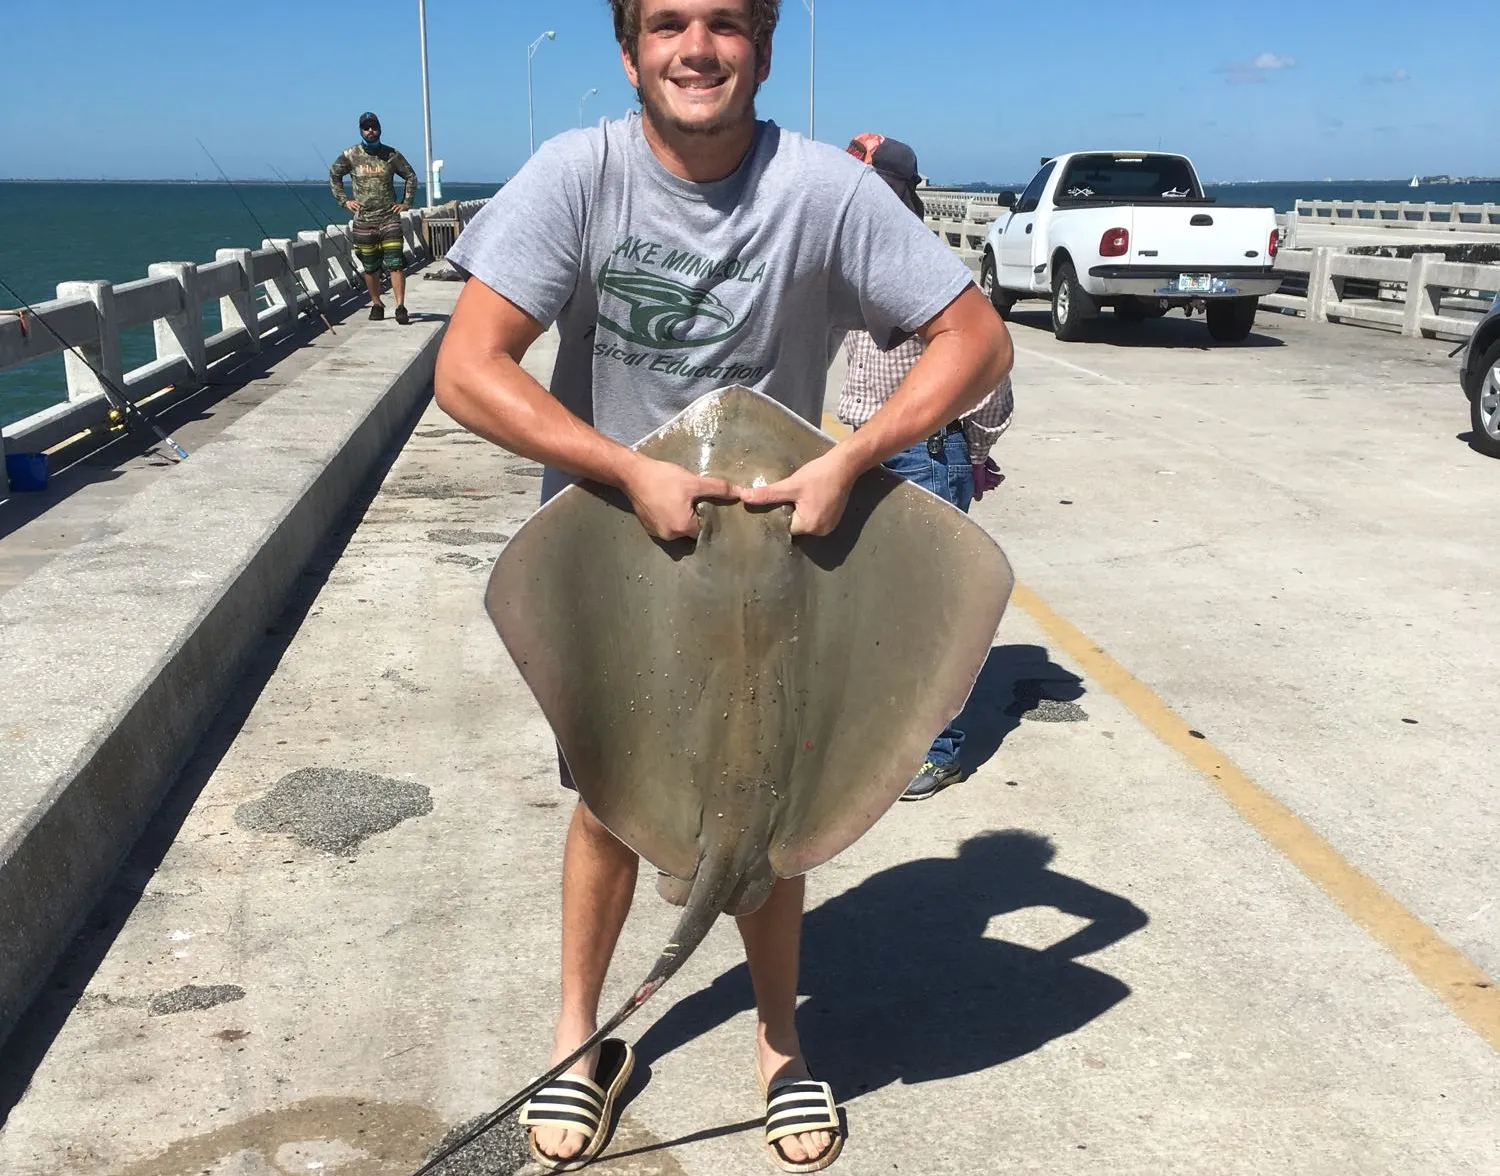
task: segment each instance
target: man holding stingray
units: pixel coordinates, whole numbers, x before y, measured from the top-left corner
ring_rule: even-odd
[[[641,99],[641,115],[552,139],[488,205],[449,252],[449,260],[468,277],[439,355],[435,385],[439,405],[469,430],[545,465],[544,498],[580,478],[619,488],[650,535],[665,540],[696,537],[700,499],[790,506],[792,535],[827,535],[838,524],[855,479],[976,404],[1010,370],[1011,348],[1006,329],[960,263],[872,173],[838,149],[806,141],[754,116],[754,95],[768,74],[780,0],[610,0],[624,71]],[[826,373],[841,331],[866,329],[885,347],[918,334],[927,348],[898,391],[858,434],[773,485],[745,488],[646,457],[628,448],[707,392],[738,382],[770,396],[812,422],[820,421]],[[635,889],[639,858],[579,803],[568,830],[563,869],[562,1000],[551,1057],[562,1060],[594,1032],[605,975]],[[738,918],[759,1012],[756,1066],[772,1102],[809,1074],[794,1024],[804,880],[781,879],[758,911]],[[632,1061],[627,1046],[610,1042],[574,1067],[575,1083],[549,1086],[528,1107],[532,1152],[548,1168],[572,1167],[595,1154]],[[806,1116],[817,1128],[766,1134],[775,1160],[786,1171],[818,1171],[835,1159],[842,1144],[825,1087],[828,1116]],[[519,366],[529,346],[555,321],[562,339],[549,393]]]

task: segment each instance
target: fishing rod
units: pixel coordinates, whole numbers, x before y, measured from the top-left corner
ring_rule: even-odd
[[[94,367],[78,349],[66,340],[28,303],[1,277],[0,287],[20,308],[20,321],[23,333],[27,331],[28,316],[38,323],[63,347],[83,363],[99,380],[105,392],[106,400],[128,421],[135,420],[149,427],[161,441],[171,448],[180,460],[186,460],[189,454],[158,426],[153,418],[138,406],[98,368]]]
[[[295,188],[287,176],[273,165],[266,164],[280,181],[314,219],[314,223],[324,215],[312,207]]]
[[[271,235],[259,218],[200,139],[195,140],[262,233],[263,239],[270,240]],[[283,255],[282,259],[301,294],[305,295],[311,308],[317,311],[331,334],[336,333],[321,304],[304,285],[297,271]],[[298,312],[293,307],[294,315]]]

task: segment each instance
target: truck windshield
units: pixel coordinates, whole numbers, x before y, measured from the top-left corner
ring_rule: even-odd
[[[1169,155],[1132,155],[1079,155],[1071,160],[1056,190],[1056,201],[1108,199],[1142,200],[1159,199],[1203,199],[1203,194],[1192,168],[1184,157]]]

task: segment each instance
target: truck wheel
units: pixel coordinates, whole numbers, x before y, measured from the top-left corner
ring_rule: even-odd
[[[1055,275],[1052,303],[1052,324],[1055,337],[1062,341],[1076,341],[1082,338],[1084,321],[1097,315],[1097,306],[1092,298],[1078,283],[1075,270],[1071,262],[1063,262]]]
[[[1241,342],[1249,336],[1253,327],[1258,306],[1258,297],[1241,297],[1208,302],[1206,310],[1207,327],[1212,338],[1218,342],[1229,343]]]
[[[994,259],[992,253],[986,252],[981,263],[980,278],[980,288],[997,311],[1004,317],[1009,313],[1015,303],[1015,297],[999,286]]]
[[[1471,405],[1472,443],[1477,450],[1489,456],[1500,458],[1500,341],[1496,341],[1480,358],[1477,365],[1478,379],[1470,397]]]

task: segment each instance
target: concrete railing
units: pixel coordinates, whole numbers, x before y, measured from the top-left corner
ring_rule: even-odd
[[[1297,200],[1295,204],[1295,214],[1300,223],[1398,230],[1455,231],[1500,235],[1500,204],[1425,203]]]
[[[1439,253],[1419,252],[1409,259],[1354,255],[1333,247],[1280,252],[1276,267],[1290,275],[1280,292],[1261,298],[1262,306],[1301,314],[1316,322],[1339,322],[1396,328],[1407,336],[1467,338],[1500,289],[1500,265],[1450,263]]]
[[[929,222],[935,218],[959,222],[972,220],[981,223],[987,223],[997,218],[1003,210],[999,207],[999,193],[971,193],[944,189],[922,188],[917,191],[923,202]]]
[[[1467,338],[1500,289],[1500,265],[1449,263],[1439,253],[1419,252],[1409,260],[1350,254],[1335,246],[1308,250],[1281,249],[1275,267],[1287,275],[1281,290],[1260,300],[1263,307],[1301,314],[1313,321],[1350,323],[1395,328],[1408,336]],[[990,221],[948,219],[929,208],[926,224],[977,274]]]
[[[983,255],[985,241],[992,220],[978,220],[966,217],[954,218],[935,211],[932,205],[927,205],[926,225],[944,242],[974,271],[978,273]]]
[[[51,330],[21,315],[0,315],[0,370],[64,351],[67,399],[3,428],[5,452],[41,452],[107,421],[110,407],[99,372],[136,404],[169,391],[185,394],[205,383],[211,369],[246,358],[289,331],[314,301],[329,310],[365,295],[349,225],[331,225],[324,229],[299,232],[296,238],[265,240],[259,249],[219,249],[212,263],[166,262],[150,264],[147,277],[123,283],[71,281],[58,284],[56,298],[33,306]],[[147,325],[154,327],[155,359],[128,371],[122,369],[120,333]],[[422,227],[422,209],[402,214],[403,241],[409,257],[425,261],[429,256]],[[218,303],[221,329],[207,333],[204,305]],[[459,221],[466,221],[484,202],[472,201],[457,205]],[[81,353],[83,358],[65,350],[52,331]]]

